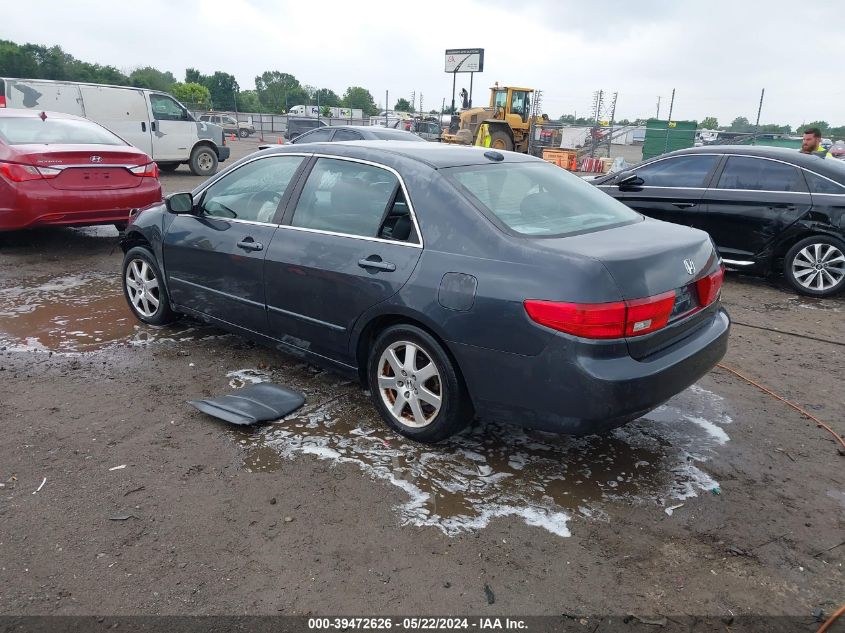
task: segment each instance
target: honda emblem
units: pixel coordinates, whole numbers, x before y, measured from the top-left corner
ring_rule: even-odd
[[[90,159],[90,162],[94,163],[98,163],[102,162],[102,157],[97,155],[93,155]]]
[[[686,270],[689,275],[694,275],[696,271],[696,268],[694,262],[690,259],[685,259],[684,262],[684,266]]]

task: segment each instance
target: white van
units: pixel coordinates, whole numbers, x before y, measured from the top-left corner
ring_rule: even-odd
[[[36,109],[66,113],[85,117],[107,128],[153,158],[164,172],[174,170],[181,164],[188,164],[195,175],[210,176],[217,171],[218,162],[229,158],[231,149],[225,146],[225,134],[220,126],[195,120],[185,107],[168,94],[141,88],[35,79],[0,78],[0,107]]]

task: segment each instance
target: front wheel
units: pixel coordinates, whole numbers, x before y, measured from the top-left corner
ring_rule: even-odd
[[[211,148],[207,146],[201,146],[196,148],[192,151],[189,164],[191,170],[195,175],[207,177],[212,175],[216,172],[218,164],[218,158],[215,151]]]
[[[504,130],[496,130],[491,133],[491,136],[490,148],[508,151],[512,151],[514,147],[513,141],[509,135]]]
[[[125,297],[130,308],[136,317],[143,322],[153,325],[162,325],[176,320],[176,315],[171,308],[162,275],[153,255],[146,247],[133,247],[125,254],[122,269],[122,283]]]
[[[789,284],[800,293],[810,296],[825,297],[833,295],[845,288],[845,244],[839,240],[829,236],[817,235],[799,241],[788,251],[784,259],[784,275]]]
[[[387,329],[378,336],[371,350],[368,365],[368,381],[372,399],[381,416],[388,425],[404,436],[420,442],[435,443],[461,431],[471,420],[473,415],[471,402],[455,365],[438,341],[424,330],[410,325],[397,325]]]
[[[241,128],[238,133],[241,138],[247,138],[250,134],[249,130],[244,128]]]

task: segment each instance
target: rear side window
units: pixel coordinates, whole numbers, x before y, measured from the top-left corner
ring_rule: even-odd
[[[545,162],[490,164],[451,168],[443,171],[479,204],[510,229],[523,235],[540,236],[558,236],[601,229],[639,221],[641,216],[595,187],[581,179]]]
[[[0,117],[0,137],[9,145],[31,144],[94,144],[120,146],[127,145],[124,141],[106,129],[90,121],[52,118],[48,116],[44,121],[39,117]]]
[[[336,131],[333,140],[335,142],[347,141],[356,140],[360,140],[363,138],[360,133],[353,130],[340,129]]]
[[[845,187],[826,178],[820,176],[812,172],[804,171],[804,174],[808,184],[811,193],[824,194],[845,194]]]
[[[715,155],[689,155],[664,159],[653,162],[635,170],[636,174],[644,180],[644,186],[678,187],[699,188],[704,187],[708,175],[714,167],[719,157]]]
[[[291,222],[291,226],[327,231],[361,237],[382,237],[399,239],[399,231],[394,228],[400,216],[409,214],[403,199],[397,199],[398,179],[394,174],[382,168],[344,160],[319,158],[309,175],[298,202]],[[385,235],[383,228],[388,218],[392,223],[390,236]]]
[[[720,189],[752,190],[763,191],[792,192],[807,192],[798,168],[791,165],[775,161],[758,158],[742,156],[730,156],[716,186]]]
[[[319,129],[302,135],[294,140],[294,143],[326,142],[330,140],[333,131],[329,129]]]

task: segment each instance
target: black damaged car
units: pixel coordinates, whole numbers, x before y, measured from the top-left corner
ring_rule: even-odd
[[[592,182],[608,194],[644,215],[705,230],[713,239],[727,267],[763,275],[782,271],[789,284],[801,294],[820,297],[831,296],[845,289],[845,162],[809,155],[783,148],[741,146],[709,146],[673,152],[644,162],[628,170],[598,178]]]

